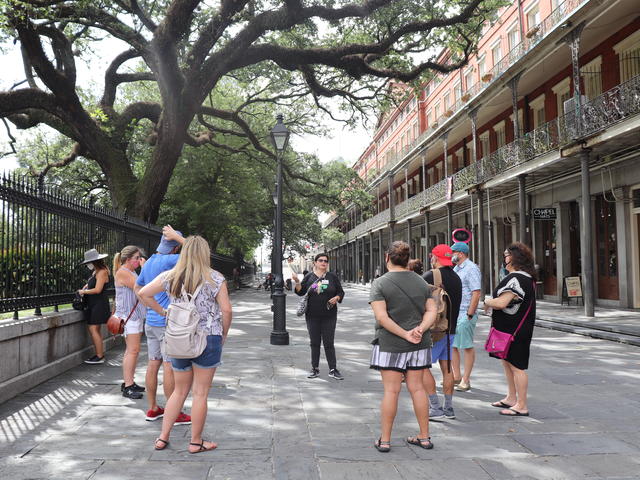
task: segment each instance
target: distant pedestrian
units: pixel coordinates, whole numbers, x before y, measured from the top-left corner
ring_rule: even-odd
[[[163,293],[173,300],[197,293],[194,301],[199,318],[199,328],[207,332],[207,341],[205,349],[198,357],[187,359],[170,358],[175,378],[175,387],[167,402],[161,432],[155,442],[155,450],[163,450],[169,443],[169,436],[174,423],[183,415],[181,411],[188,394],[192,391],[192,417],[191,439],[187,450],[192,454],[216,449],[218,444],[203,439],[202,435],[207,414],[209,392],[216,369],[221,363],[222,350],[232,321],[232,309],[224,276],[210,267],[210,250],[206,240],[198,236],[189,236],[184,243],[180,257],[173,269],[156,277],[153,281],[140,290],[140,296],[149,307],[159,315],[166,316],[166,309],[156,301],[154,296]]]
[[[431,367],[431,338],[428,330],[436,320],[436,305],[431,295],[431,290],[421,277],[407,269],[410,252],[409,244],[397,240],[391,244],[385,254],[385,259],[388,272],[373,282],[369,299],[376,322],[370,368],[380,371],[384,389],[384,393],[381,405],[381,435],[374,445],[379,452],[388,452],[390,448],[391,434],[404,375],[413,403],[414,412],[419,426],[419,434],[406,439],[407,443],[426,449],[434,448],[429,433],[429,420],[426,395],[423,383],[423,370]]]
[[[109,301],[106,292],[108,287],[110,272],[104,260],[108,255],[98,253],[97,249],[90,249],[84,253],[84,259],[82,263],[93,273],[83,288],[78,291],[79,295],[86,296],[87,302],[87,308],[84,312],[84,318],[88,325],[89,332],[95,349],[95,355],[90,358],[85,360],[84,363],[91,364],[100,364],[104,363],[104,349],[101,326],[106,323],[111,314],[109,305]]]
[[[135,294],[135,283],[138,277],[136,270],[140,266],[141,254],[139,247],[130,244],[114,255],[113,269],[115,284],[115,316],[126,321],[124,333],[126,347],[122,365],[124,381],[121,386],[121,390],[124,397],[135,399],[140,399],[145,389],[135,383],[134,378],[146,313],[146,309]]]
[[[162,351],[161,347],[166,326],[165,315],[159,311],[149,307],[147,311],[145,333],[147,339],[148,361],[145,379],[145,384],[147,391],[147,400],[149,408],[146,413],[146,421],[156,421],[164,415],[164,410],[157,402],[158,375],[161,365],[163,369],[163,389],[166,400],[170,397],[174,389],[174,377],[169,358]],[[175,267],[179,259],[178,251],[185,240],[180,232],[168,225],[163,228],[163,234],[154,254],[147,260],[136,281],[136,292],[140,292],[141,288],[150,283],[159,275]],[[165,291],[160,291],[155,295],[155,300],[163,309],[168,307],[170,300]],[[191,417],[181,412],[175,423],[187,425],[191,423]]]
[[[295,283],[295,293],[301,297],[308,293],[307,307],[305,317],[310,340],[311,354],[311,370],[306,378],[315,378],[320,375],[319,364],[321,343],[323,344],[329,371],[328,376],[338,380],[343,380],[343,376],[338,369],[334,343],[335,332],[337,323],[337,304],[343,301],[345,293],[337,275],[329,271],[329,256],[325,253],[320,253],[315,256],[312,270],[301,281],[296,273],[292,273],[292,279]]]
[[[481,295],[481,273],[479,267],[468,258],[469,248],[467,244],[462,242],[457,242],[452,245],[454,269],[462,281],[462,296],[453,347],[452,365],[454,374],[455,390],[464,392],[469,391],[471,387],[470,377],[475,361],[474,335],[478,317],[477,310]],[[461,352],[464,357],[464,374],[461,370]]]
[[[422,261],[419,259],[410,259],[408,263],[407,268],[412,271],[421,276],[423,275],[424,271],[424,267]]]
[[[446,293],[450,302],[446,306],[446,311],[449,327],[444,337],[434,343],[432,349],[432,362],[439,362],[443,380],[442,382],[444,398],[444,405],[442,406],[438,397],[434,377],[429,369],[424,370],[423,378],[430,405],[430,419],[435,420],[444,418],[455,419],[455,413],[453,407],[454,378],[451,366],[451,361],[453,354],[453,347],[462,294],[462,283],[460,278],[453,270],[452,258],[454,253],[447,244],[440,244],[432,249],[430,259],[431,269],[422,276],[428,284],[442,287]],[[441,286],[436,284],[434,273],[435,269],[439,271],[442,282]]]
[[[233,286],[235,290],[239,290],[241,288],[240,277],[240,271],[238,267],[234,267],[232,274],[233,282]]]
[[[503,408],[499,414],[509,416],[529,416],[529,411],[527,401],[528,379],[527,370],[529,365],[530,347],[536,317],[535,270],[531,250],[524,244],[517,242],[508,246],[503,254],[506,267],[509,273],[497,286],[490,299],[485,300],[484,305],[486,312],[491,314],[493,327],[502,332],[513,334],[522,321],[522,325],[515,336],[506,358],[501,360],[504,370],[507,383],[507,394],[502,400],[492,403],[493,407]]]

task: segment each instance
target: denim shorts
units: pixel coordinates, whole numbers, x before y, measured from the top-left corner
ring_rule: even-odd
[[[207,369],[211,368],[215,368],[221,365],[222,347],[222,335],[207,335],[207,344],[204,351],[197,357],[189,359],[181,359],[171,358],[172,369],[176,371],[190,371],[193,365],[199,368]]]

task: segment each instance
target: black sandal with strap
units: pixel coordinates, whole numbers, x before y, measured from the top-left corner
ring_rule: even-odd
[[[208,448],[204,446],[205,439],[204,441],[203,439],[201,443],[189,443],[190,446],[197,446],[198,450],[194,451],[188,450],[190,454],[194,454],[202,452],[209,451],[216,449],[218,445],[213,442],[209,442],[212,443],[212,446]]]
[[[157,438],[154,443],[154,446],[155,450],[163,450],[169,445],[169,441],[161,439],[162,438]],[[158,442],[162,442],[163,445],[160,447],[156,446]]]
[[[424,438],[420,438],[416,436],[417,437],[407,437],[406,442],[409,444],[413,445],[418,446],[424,449],[433,449],[434,446],[430,439],[430,437]]]
[[[386,442],[381,441],[380,437],[374,444],[374,446],[379,452],[386,453],[390,451],[390,442],[388,441],[384,441]]]

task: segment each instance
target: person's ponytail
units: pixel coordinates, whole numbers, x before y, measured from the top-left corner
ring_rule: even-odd
[[[122,264],[120,258],[121,260],[121,254],[122,253],[118,252],[114,255],[113,266],[113,275],[115,275]]]

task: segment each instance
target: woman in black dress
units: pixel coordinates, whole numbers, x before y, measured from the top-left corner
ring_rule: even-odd
[[[93,272],[86,285],[77,292],[81,295],[86,295],[87,303],[87,308],[84,312],[85,319],[87,322],[90,335],[95,348],[95,355],[84,362],[88,364],[99,364],[104,363],[104,349],[101,329],[101,325],[105,324],[110,316],[110,310],[108,298],[106,292],[109,281],[109,270],[103,259],[109,255],[105,254],[99,254],[96,249],[92,249],[84,253],[84,264]]]
[[[344,291],[337,275],[328,271],[329,259],[327,253],[321,253],[315,256],[313,269],[300,281],[296,273],[292,273],[292,279],[295,283],[295,292],[300,296],[304,296],[309,290],[307,308],[305,314],[306,321],[310,339],[311,353],[311,368],[308,378],[315,378],[319,376],[320,344],[324,344],[325,355],[329,366],[329,376],[340,381],[344,378],[337,368],[337,364],[334,343],[334,339],[337,320],[337,303],[341,303],[344,297]]]
[[[528,375],[526,371],[529,363],[530,346],[536,317],[535,271],[533,257],[530,249],[524,244],[517,242],[508,246],[504,253],[504,261],[509,274],[500,281],[493,293],[492,298],[485,301],[485,309],[486,313],[492,312],[492,326],[502,332],[513,334],[522,320],[524,320],[512,343],[507,356],[502,362],[508,387],[508,393],[502,400],[492,403],[494,407],[503,408],[499,414],[509,416],[529,416],[527,401]]]

